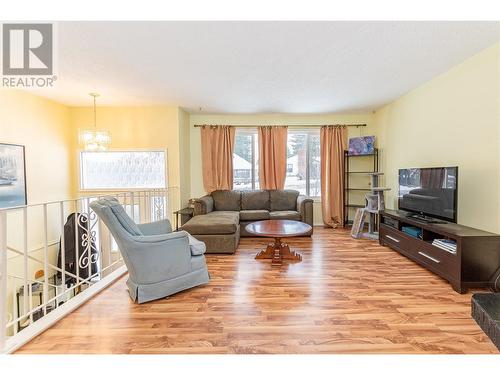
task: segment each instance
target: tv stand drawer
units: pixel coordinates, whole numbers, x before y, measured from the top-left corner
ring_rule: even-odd
[[[449,280],[455,280],[459,278],[460,270],[460,264],[459,257],[438,248],[418,238],[414,238],[398,230],[392,228],[382,224],[381,223],[379,232],[381,243],[385,244],[443,277]]]
[[[379,236],[380,242],[397,247],[403,250],[408,247],[411,247],[411,239],[407,238],[405,234],[400,231],[389,226],[381,223],[379,230]]]
[[[458,279],[460,275],[460,263],[457,256],[450,254],[451,258],[446,251],[438,249],[434,250],[429,248],[434,246],[430,245],[427,248],[422,246],[416,249],[416,257],[419,262],[424,264],[435,271],[440,275],[448,279]]]

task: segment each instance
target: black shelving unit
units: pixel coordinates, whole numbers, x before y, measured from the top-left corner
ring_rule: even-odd
[[[375,172],[379,172],[379,152],[378,148],[374,148],[374,152],[370,154],[360,155],[350,155],[346,149],[344,152],[344,215],[344,226],[353,224],[349,214],[351,208],[361,208],[366,206],[363,204],[357,203],[352,201],[351,192],[370,191],[369,181],[371,180],[367,177],[366,182],[366,186],[353,186],[350,180],[353,175],[366,174]],[[370,170],[351,170],[350,161],[358,159],[359,158],[373,158],[372,169]]]

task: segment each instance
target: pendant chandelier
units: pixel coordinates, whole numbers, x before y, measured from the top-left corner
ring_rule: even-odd
[[[111,137],[108,131],[102,130],[97,130],[96,113],[96,98],[100,95],[97,93],[92,93],[88,94],[93,98],[94,124],[94,129],[82,130],[80,133],[80,143],[83,143],[84,147],[86,151],[105,151],[108,147],[111,142]]]

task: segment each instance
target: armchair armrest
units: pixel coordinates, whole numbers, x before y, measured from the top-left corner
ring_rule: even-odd
[[[162,234],[167,234],[172,232],[172,227],[170,221],[166,219],[159,221],[137,225],[141,233],[146,236]]]
[[[139,243],[148,244],[155,244],[182,239],[188,240],[188,233],[184,231],[175,232],[163,234],[150,235],[138,236],[133,237],[134,241]]]
[[[138,236],[134,237],[135,241],[144,244],[171,245],[171,242],[176,241],[180,243],[183,239],[187,238],[189,247],[185,248],[190,250],[190,254],[194,256],[197,255],[201,255],[205,253],[206,249],[205,243],[198,240],[185,231],[179,231],[166,234],[153,235],[145,236]]]
[[[206,246],[204,242],[200,241],[194,237],[188,233],[189,245],[191,253],[192,256],[196,256],[205,254],[206,250]]]
[[[313,226],[313,199],[310,198],[304,195],[299,195],[297,198],[297,210],[301,216],[301,221],[302,221],[312,226]]]
[[[203,215],[213,211],[214,206],[214,202],[212,196],[208,195],[206,195],[202,197],[194,200],[194,216],[199,215]]]

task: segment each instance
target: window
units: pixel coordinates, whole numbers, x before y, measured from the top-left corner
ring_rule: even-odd
[[[167,186],[166,179],[166,153],[163,151],[114,151],[94,152],[82,151],[80,155],[80,162],[81,190],[88,190],[129,189],[141,189],[164,188]]]
[[[237,129],[235,136],[235,144],[233,156],[233,185],[235,190],[242,190],[259,189],[258,163],[258,137],[256,129]]]
[[[287,150],[286,175],[285,188],[297,190],[302,194],[317,198],[321,195],[320,164],[320,138],[319,129],[303,130],[288,130]],[[235,144],[233,156],[233,184],[235,190],[259,189],[258,162],[258,135],[256,129],[237,129],[235,136]]]
[[[320,138],[319,129],[311,130],[289,130],[287,144],[287,174],[284,188],[297,190],[302,194],[317,198],[321,195],[320,146]]]

